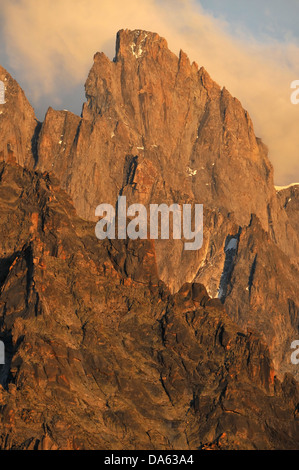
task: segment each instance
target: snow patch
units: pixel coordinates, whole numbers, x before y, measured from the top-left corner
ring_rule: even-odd
[[[236,238],[232,238],[229,242],[226,248],[225,247],[225,252],[229,251],[230,250],[236,250],[238,245],[238,239]]]
[[[137,36],[134,37],[136,38],[140,36],[140,35],[142,36],[141,41],[137,50],[137,46],[135,42],[133,42],[130,46],[133,56],[137,59],[141,57],[143,53],[142,45],[147,37],[148,35],[148,34],[138,30],[137,32]]]
[[[141,57],[143,53],[143,51],[141,45],[139,45],[137,51],[136,48],[137,48],[136,44],[132,43],[130,47],[131,47],[132,52],[133,56],[137,59]]]
[[[293,183],[291,184],[290,184],[286,186],[275,186],[276,191],[278,192],[282,190],[287,189],[291,187],[296,186],[298,185],[299,187],[299,183]]]
[[[222,274],[220,280],[218,291],[218,298],[224,301],[226,297],[230,280],[233,272],[234,268],[235,257],[238,249],[239,235],[237,235],[231,238],[230,238],[228,242],[226,240],[226,245],[224,249],[225,255],[225,260],[223,269]]]
[[[197,174],[197,170],[195,168],[194,170],[189,167],[188,166],[186,170],[187,172],[189,177],[195,176]]]

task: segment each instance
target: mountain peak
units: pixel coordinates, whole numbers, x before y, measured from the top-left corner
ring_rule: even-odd
[[[133,30],[123,29],[118,31],[116,39],[116,55],[115,60],[119,60],[121,57],[126,57],[131,56],[136,59],[140,59],[146,52],[156,53],[163,49],[168,49],[167,41],[156,33],[142,30]]]

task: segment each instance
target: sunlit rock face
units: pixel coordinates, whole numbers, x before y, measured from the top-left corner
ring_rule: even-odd
[[[16,163],[28,167],[33,168],[36,160],[36,140],[40,125],[36,119],[34,111],[27,99],[23,91],[19,85],[4,68],[0,66],[0,82],[3,86],[4,95],[0,95],[5,99],[0,101],[0,133],[1,137],[0,146],[0,159],[12,163]]]

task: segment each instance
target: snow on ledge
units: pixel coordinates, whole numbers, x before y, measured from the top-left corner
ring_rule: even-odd
[[[293,186],[297,186],[298,185],[299,187],[299,183],[294,183],[290,184],[286,186],[275,186],[276,191],[278,191],[278,192],[282,190],[287,189]]]

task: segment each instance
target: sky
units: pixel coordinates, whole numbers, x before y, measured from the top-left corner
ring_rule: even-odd
[[[85,99],[84,85],[96,51],[103,51],[112,60],[115,49],[115,37],[118,30],[124,28],[154,31],[166,38],[170,49],[177,54],[181,48],[200,66],[204,66],[214,80],[238,98],[251,115],[257,136],[262,138],[269,148],[269,157],[274,167],[276,185],[284,185],[299,181],[299,147],[298,140],[299,106],[291,103],[291,82],[299,79],[299,0],[125,0],[33,0],[0,0],[0,62],[21,85],[34,108],[39,120],[43,120],[47,108],[68,109],[77,114],[81,113],[82,104]]]

